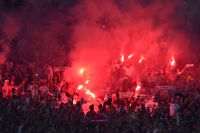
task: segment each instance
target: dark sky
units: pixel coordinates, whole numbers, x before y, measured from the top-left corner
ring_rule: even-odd
[[[75,46],[76,39],[72,36],[77,25],[79,25],[84,18],[82,13],[83,9],[77,10],[84,0],[78,0],[0,0],[0,39],[4,38],[8,39],[11,43],[10,44],[9,58],[16,57],[22,58],[28,61],[33,61],[53,64],[56,65],[65,65],[69,63],[70,57],[68,56],[74,48]],[[175,8],[171,19],[174,19],[175,24],[174,28],[178,29],[180,32],[184,32],[188,37],[190,44],[191,52],[196,53],[197,57],[200,50],[199,42],[200,28],[200,0],[175,0],[180,2]],[[127,14],[130,10],[132,4],[133,0],[111,0],[120,10],[122,13]],[[134,0],[134,2],[140,3],[145,9],[151,7],[153,8],[155,3],[164,3],[168,0]],[[98,24],[105,26],[109,32],[109,27],[113,28],[116,24],[109,20],[106,15],[95,21]],[[85,17],[87,18],[87,14]]]

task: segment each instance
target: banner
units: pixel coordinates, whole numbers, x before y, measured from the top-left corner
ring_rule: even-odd
[[[128,98],[134,95],[134,92],[119,92],[120,99],[121,98]]]
[[[156,86],[157,89],[164,90],[174,90],[176,88],[173,86]]]

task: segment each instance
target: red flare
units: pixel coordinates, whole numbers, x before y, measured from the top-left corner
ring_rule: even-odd
[[[74,98],[73,103],[75,105],[77,103],[75,99]]]
[[[83,74],[85,72],[85,68],[81,68],[79,71],[80,74]]]
[[[145,59],[144,56],[141,56],[139,62],[140,63],[142,63],[144,60]]]
[[[136,87],[136,91],[139,91],[141,89],[141,85],[137,85]]]
[[[79,90],[83,89],[83,85],[80,85],[76,88]]]
[[[86,89],[86,92],[85,93],[90,96],[94,98],[96,98],[95,94],[91,92],[91,91]]]
[[[171,61],[170,63],[173,68],[176,64],[174,57],[173,58],[172,56]]]
[[[89,84],[89,80],[87,80],[86,79],[85,84]]]
[[[124,62],[124,55],[121,55],[121,62]]]
[[[131,59],[134,55],[134,53],[133,53],[129,55],[128,58],[129,59]]]

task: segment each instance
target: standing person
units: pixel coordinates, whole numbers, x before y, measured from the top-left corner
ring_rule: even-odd
[[[151,115],[154,110],[155,109],[159,108],[158,107],[158,103],[155,101],[155,97],[153,95],[152,97],[147,103],[146,101],[145,108],[149,109],[150,113],[151,113]]]
[[[65,87],[61,87],[60,95],[61,97],[61,102],[65,104],[68,102],[68,98],[66,94],[66,92],[64,88]]]
[[[125,102],[121,99],[120,98],[119,92],[117,92],[116,95],[116,100],[112,103],[116,106],[116,110],[119,114],[125,106]]]
[[[88,132],[91,133],[95,132],[95,124],[94,120],[96,119],[96,112],[94,110],[94,105],[93,104],[89,106],[89,110],[91,110],[86,113],[86,118],[87,122]]]
[[[0,68],[0,83],[3,84],[3,73],[1,67]],[[0,87],[1,87],[1,86],[0,85]]]
[[[179,114],[180,106],[175,100],[176,99],[172,98],[172,102],[170,104],[170,116],[176,120],[176,125],[179,126],[180,124],[180,118]]]
[[[56,90],[58,94],[59,93],[60,93],[61,84],[58,77],[56,75],[53,79],[53,83],[52,81],[53,85],[52,83],[52,88]]]
[[[53,70],[52,66],[48,65],[47,66],[47,67],[45,71],[45,73],[46,73],[49,86],[51,87],[53,83]]]
[[[94,105],[93,104],[89,106],[89,109],[90,111],[86,113],[86,118],[90,120],[94,120],[96,117],[96,112],[94,110]]]
[[[31,94],[31,98],[33,99],[37,99],[38,93],[38,86],[36,82],[37,81],[33,81],[29,84],[28,88],[28,92],[32,93]]]
[[[16,81],[12,80],[10,82],[10,92],[12,92],[13,87],[15,90],[15,92],[18,92],[18,89],[16,85],[15,86],[15,82]],[[11,93],[11,95],[12,95],[12,94]]]
[[[98,109],[97,116],[97,118],[100,119],[106,119],[108,117],[106,113],[106,110],[105,105],[104,107],[101,103],[98,107],[99,111]]]
[[[43,80],[43,82],[42,80],[39,88],[40,96],[41,100],[45,100],[47,95],[49,91],[49,88],[48,88],[45,80]]]
[[[4,82],[4,86],[2,88],[2,93],[4,98],[7,98],[9,94],[9,90],[10,88],[9,84],[9,80],[5,80]]]

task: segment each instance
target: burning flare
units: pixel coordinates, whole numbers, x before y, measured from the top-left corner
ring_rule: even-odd
[[[123,64],[124,60],[124,55],[121,55],[121,61]]]
[[[86,90],[86,92],[85,93],[90,96],[94,98],[96,98],[95,94],[90,91],[91,90]]]
[[[141,56],[139,62],[140,63],[142,63],[144,60],[145,59],[144,56]]]
[[[83,85],[79,85],[77,88],[78,90],[82,90],[83,89]]]
[[[134,55],[134,53],[133,53],[129,55],[128,58],[129,59],[131,59]]]
[[[81,75],[84,74],[85,70],[85,68],[81,68],[79,71],[79,72]]]
[[[87,80],[86,79],[85,84],[89,84],[89,80]]]
[[[141,85],[138,84],[136,87],[136,91],[139,91],[141,89]]]
[[[176,64],[174,57],[171,58],[171,63],[170,63],[173,68]]]

